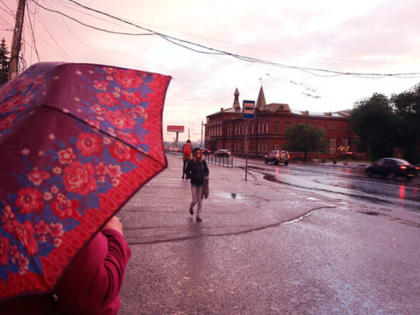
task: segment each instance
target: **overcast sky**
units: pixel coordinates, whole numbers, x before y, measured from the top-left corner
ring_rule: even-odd
[[[169,35],[238,54],[290,65],[345,71],[371,73],[420,72],[420,18],[420,1],[416,0],[306,1],[191,0],[155,0],[151,1],[107,0],[79,0],[83,4],[131,21],[135,23]],[[347,76],[320,77],[302,71],[245,62],[226,56],[199,54],[174,45],[156,36],[127,36],[108,34],[84,27],[64,17],[43,10],[28,0],[37,47],[41,61],[62,61],[106,64],[166,74],[173,77],[166,98],[164,116],[165,132],[167,124],[185,125],[186,129],[190,128],[192,140],[199,140],[201,122],[208,115],[217,111],[222,107],[231,107],[235,88],[239,90],[241,104],[243,99],[256,100],[261,83],[264,88],[267,103],[275,102],[288,103],[292,109],[318,112],[335,111],[352,108],[357,101],[378,92],[388,95],[406,90],[420,82],[420,78],[392,78],[370,79]],[[67,14],[89,24],[113,30],[132,32],[140,31],[116,21],[111,22],[66,0],[37,0],[40,4]],[[0,37],[4,37],[10,45],[17,0],[0,0]],[[37,62],[28,17],[25,16],[24,40],[25,58],[27,66]],[[165,140],[171,139],[173,135],[165,133]],[[186,133],[180,137],[185,140]]]

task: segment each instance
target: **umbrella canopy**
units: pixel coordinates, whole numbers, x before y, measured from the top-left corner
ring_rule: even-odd
[[[152,73],[105,66],[85,64],[40,63],[33,66],[0,89],[0,299],[26,294],[48,292],[52,290],[66,267],[78,252],[127,201],[144,184],[167,166],[162,139],[162,116],[164,100],[170,77]]]

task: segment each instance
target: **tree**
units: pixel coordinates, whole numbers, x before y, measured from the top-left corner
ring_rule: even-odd
[[[297,123],[285,130],[286,144],[285,148],[290,151],[299,152],[304,152],[304,158],[306,161],[308,152],[316,152],[325,150],[326,146],[325,133],[324,129],[311,125]]]
[[[420,83],[411,89],[398,94],[394,94],[391,98],[391,104],[398,119],[399,126],[398,133],[398,138],[397,142],[400,147],[404,148],[404,154],[406,159],[414,163],[420,161],[420,154],[419,150],[420,144]]]
[[[376,159],[387,156],[392,156],[394,146],[397,144],[399,129],[398,119],[394,114],[388,98],[382,94],[375,93],[371,97],[358,102],[352,112],[350,119],[350,123],[355,133],[359,136],[360,140],[361,150],[367,150],[370,154],[372,159]]]
[[[0,43],[0,85],[8,81],[8,75],[9,57],[9,53],[10,53],[7,49],[6,43],[4,38],[3,38]]]

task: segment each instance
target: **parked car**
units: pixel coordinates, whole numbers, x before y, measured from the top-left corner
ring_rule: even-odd
[[[289,162],[290,156],[288,151],[280,150],[274,150],[264,157],[265,164],[266,163],[267,165],[270,161],[271,162],[274,164],[284,163],[285,165],[286,166],[287,166]]]
[[[380,175],[386,178],[390,175],[392,178],[401,177],[405,177],[408,181],[417,176],[417,172],[420,168],[411,164],[407,161],[402,159],[394,158],[383,158],[369,165],[365,168],[365,172],[368,177],[375,175]]]
[[[202,151],[204,155],[212,154],[211,153],[211,151],[210,150],[206,148],[202,148]]]
[[[217,150],[216,150],[215,154],[216,156],[225,157],[230,157],[232,154],[230,150],[226,149],[219,149]]]

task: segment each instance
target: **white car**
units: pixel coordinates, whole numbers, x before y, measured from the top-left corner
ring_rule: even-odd
[[[280,150],[274,150],[264,157],[265,164],[266,163],[267,165],[270,161],[271,162],[274,164],[284,163],[285,166],[287,166],[289,162],[290,156],[288,151]]]

